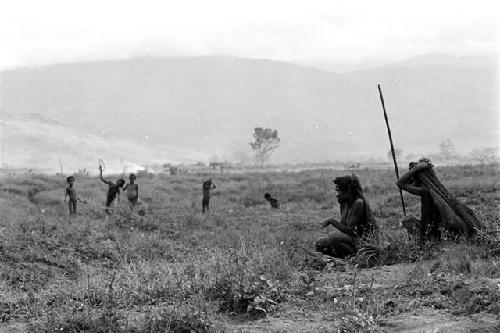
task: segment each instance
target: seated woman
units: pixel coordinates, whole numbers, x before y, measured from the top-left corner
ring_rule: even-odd
[[[329,225],[333,225],[336,229],[325,237],[321,238],[316,241],[316,251],[335,257],[343,258],[355,254],[357,250],[357,241],[361,238],[373,233],[377,230],[377,226],[368,203],[364,197],[362,191],[358,178],[355,175],[351,176],[337,177],[334,181],[337,193],[337,200],[340,205],[341,218],[340,222],[332,218],[328,219],[322,223],[323,229]]]

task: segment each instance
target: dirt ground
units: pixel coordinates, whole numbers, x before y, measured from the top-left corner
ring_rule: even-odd
[[[279,312],[271,315],[264,319],[249,323],[232,323],[226,327],[228,332],[254,333],[261,332],[339,332],[339,318],[335,316],[335,309],[329,309],[321,304],[321,299],[333,297],[339,289],[348,290],[353,288],[353,284],[345,284],[338,281],[345,281],[352,280],[355,274],[358,285],[370,284],[371,290],[384,295],[394,295],[394,301],[386,302],[385,306],[392,307],[396,306],[393,302],[409,308],[408,312],[398,314],[390,313],[378,319],[380,332],[434,333],[487,332],[500,332],[500,304],[491,304],[488,311],[470,314],[453,312],[453,309],[441,309],[437,306],[425,307],[421,306],[409,295],[399,295],[395,292],[410,272],[415,269],[416,264],[399,264],[362,270],[356,273],[335,271],[335,266],[330,266],[326,272],[317,275],[315,291],[308,298],[295,300],[294,305],[287,305]],[[481,279],[480,285],[496,292],[497,300],[500,295],[500,279]],[[480,290],[477,281],[465,281],[462,288]],[[443,290],[439,290],[439,286],[434,286],[437,294],[443,294]],[[461,305],[457,304],[455,309]]]

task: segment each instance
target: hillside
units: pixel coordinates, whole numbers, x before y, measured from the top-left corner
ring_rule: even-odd
[[[385,158],[387,149],[386,132],[376,86],[382,84],[396,144],[404,150],[404,154],[425,154],[435,151],[440,141],[451,138],[463,153],[475,148],[495,145],[498,136],[497,67],[493,65],[473,66],[457,57],[431,66],[421,58],[410,66],[398,63],[380,68],[338,74],[326,70],[267,60],[255,60],[226,57],[200,57],[196,58],[138,58],[127,60],[55,65],[11,70],[2,73],[0,100],[3,112],[13,115],[38,114],[74,130],[94,134],[105,140],[129,142],[161,151],[173,148],[196,152],[197,156],[228,155],[236,151],[250,152],[248,145],[254,126],[277,127],[283,144],[273,157],[274,162],[316,161],[368,157]],[[45,153],[50,154],[53,149],[48,146]]]
[[[122,172],[124,168],[130,171],[152,163],[164,163],[168,162],[185,163],[191,163],[207,157],[193,152],[181,151],[174,149],[166,149],[160,150],[135,143],[133,141],[116,138],[105,138],[79,129],[66,126],[54,121],[35,114],[15,115],[4,114],[0,124],[3,146],[2,161],[6,167],[26,167],[49,172],[60,171],[59,158],[63,166],[63,171],[89,170],[93,173],[97,172],[98,159],[103,159],[106,164],[106,172]]]

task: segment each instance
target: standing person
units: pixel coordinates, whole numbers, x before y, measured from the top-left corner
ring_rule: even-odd
[[[213,184],[211,179],[209,179],[203,182],[203,190],[202,209],[202,214],[206,213],[205,212],[205,209],[208,213],[209,209],[210,191],[216,188],[217,187]]]
[[[358,178],[355,175],[351,176],[338,177],[333,181],[336,187],[337,195],[337,200],[340,205],[340,210],[341,218],[340,222],[332,218],[325,220],[322,224],[323,229],[329,225],[335,226],[335,230],[326,237],[321,238],[316,241],[316,251],[335,257],[343,258],[356,253],[358,240],[375,232],[378,228],[368,203],[364,197],[362,191]]]
[[[441,228],[454,235],[465,235],[467,238],[473,236],[477,230],[482,228],[482,224],[475,216],[473,211],[458,201],[441,183],[438,179],[433,169],[433,165],[429,159],[422,158],[417,162],[411,162],[409,165],[409,171],[402,175],[396,183],[398,187],[413,195],[420,196],[421,200],[421,219],[419,220],[411,216],[405,217],[402,223],[408,230],[413,226],[418,230],[420,237],[420,242],[427,240],[441,240]]]
[[[118,179],[116,184],[110,181],[103,179],[102,174],[102,167],[100,164],[99,168],[100,172],[100,180],[106,184],[108,185],[108,189],[106,201],[106,212],[110,214],[110,212],[109,208],[115,199],[116,197],[118,201],[119,204],[120,198],[120,189],[122,189],[125,184],[125,180],[120,178],[121,179]]]
[[[77,203],[78,199],[74,185],[75,177],[71,176],[67,177],[67,183],[68,185],[65,190],[65,196],[64,201],[66,204],[66,198],[69,197],[68,203],[69,213],[70,216],[75,216],[77,211]]]
[[[139,192],[138,188],[138,184],[135,183],[136,177],[134,173],[131,173],[129,177],[129,184],[126,184],[124,188],[123,187],[123,191],[127,191],[127,198],[129,202],[129,205],[132,211],[134,209],[138,202]]]

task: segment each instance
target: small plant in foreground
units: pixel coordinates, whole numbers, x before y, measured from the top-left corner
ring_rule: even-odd
[[[284,300],[285,296],[278,286],[278,281],[274,281],[267,279],[263,274],[251,282],[243,283],[235,280],[227,281],[222,281],[214,287],[215,297],[221,300],[219,311],[239,314],[247,314],[258,317],[263,316],[275,310],[278,303]]]

